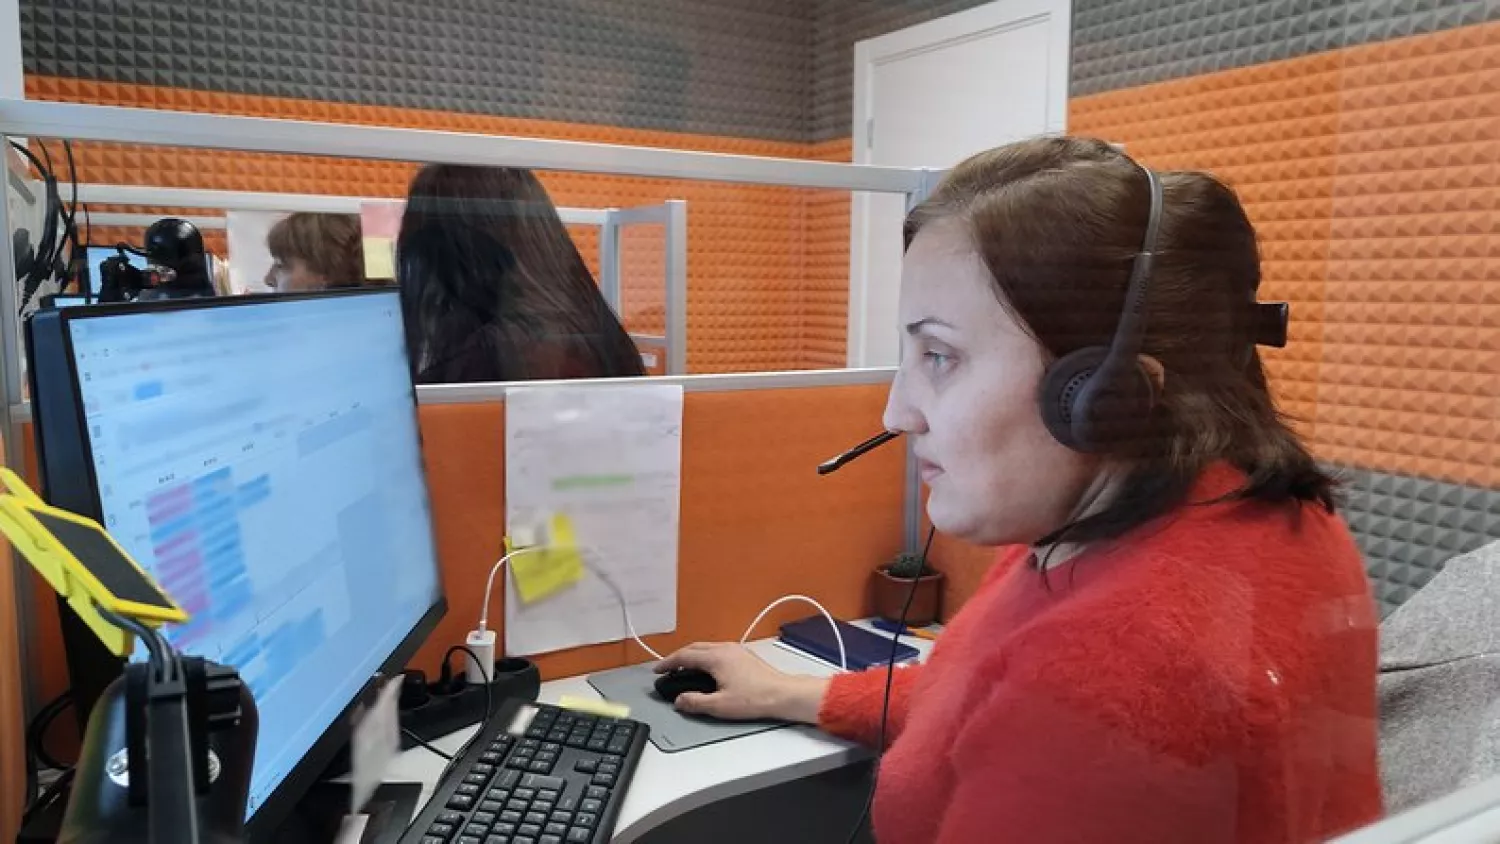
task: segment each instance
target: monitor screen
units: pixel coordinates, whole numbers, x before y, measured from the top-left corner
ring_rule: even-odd
[[[252,817],[442,597],[399,304],[395,291],[309,297],[257,297],[230,304],[149,309],[83,309],[67,321],[102,520],[116,540],[156,577],[192,620],[166,632],[182,651],[236,667],[254,695],[260,720],[248,809]]]
[[[99,295],[102,282],[102,274],[100,268],[104,261],[122,253],[114,247],[89,245],[86,250],[88,295],[95,298]],[[129,264],[140,270],[145,270],[149,264],[144,256],[131,252],[123,253]]]

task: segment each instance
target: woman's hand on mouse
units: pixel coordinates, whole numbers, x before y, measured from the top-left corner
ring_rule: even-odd
[[[790,675],[777,670],[739,644],[721,643],[695,643],[679,650],[658,663],[655,670],[659,673],[685,668],[706,671],[714,677],[719,690],[709,694],[686,692],[677,697],[674,705],[680,711],[728,720],[749,720],[767,718],[815,724],[828,682],[825,678]]]

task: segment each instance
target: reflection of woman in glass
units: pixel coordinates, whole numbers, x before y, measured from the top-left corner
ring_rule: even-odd
[[[416,380],[422,384],[629,376],[644,375],[639,353],[604,298],[539,180],[529,170],[432,164],[422,169],[412,182],[397,244],[397,270]]]
[[[275,224],[268,234],[267,243],[274,262],[265,279],[267,286],[279,291],[301,291],[360,286],[365,283],[360,220],[356,215],[342,214],[294,213]]]

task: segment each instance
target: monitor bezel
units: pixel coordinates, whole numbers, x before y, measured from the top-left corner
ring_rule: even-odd
[[[447,612],[446,593],[435,526],[429,523],[438,585],[434,601],[329,725],[247,821],[246,833],[251,841],[271,840],[277,828],[286,820],[299,800],[314,786],[351,737],[351,715],[379,678],[398,676]],[[210,297],[99,304],[84,308],[65,308],[57,310],[75,420],[79,422],[79,438],[93,513],[84,514],[101,521],[103,517],[91,440],[88,434],[73,345],[72,322],[159,312],[291,303],[299,301],[372,296],[389,296],[399,314],[401,307],[399,290],[393,287],[368,287],[317,291],[260,293],[228,297]],[[414,382],[410,389],[421,481],[430,513],[434,513],[421,432],[417,393]],[[410,346],[403,318],[401,331],[403,355],[408,357]],[[43,466],[41,436],[37,433],[38,463]],[[75,664],[70,652],[68,661],[71,675]],[[108,671],[101,664],[85,670]],[[114,672],[119,674],[119,662],[112,658]]]

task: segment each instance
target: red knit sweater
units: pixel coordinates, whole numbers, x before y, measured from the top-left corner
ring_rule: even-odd
[[[925,665],[897,670],[888,731],[895,739],[881,765],[872,819],[880,844],[939,842],[1275,843],[1316,841],[1375,820],[1382,810],[1376,758],[1376,617],[1359,555],[1341,521],[1318,507],[1227,502],[1190,505],[1109,545],[1094,546],[1041,579],[1024,548],[1005,551],[983,585],[951,622]],[[881,669],[834,679],[819,714],[825,731],[873,744],[878,733],[885,672]],[[1238,487],[1245,478],[1234,469],[1219,465],[1204,474],[1190,500],[1204,502]]]

